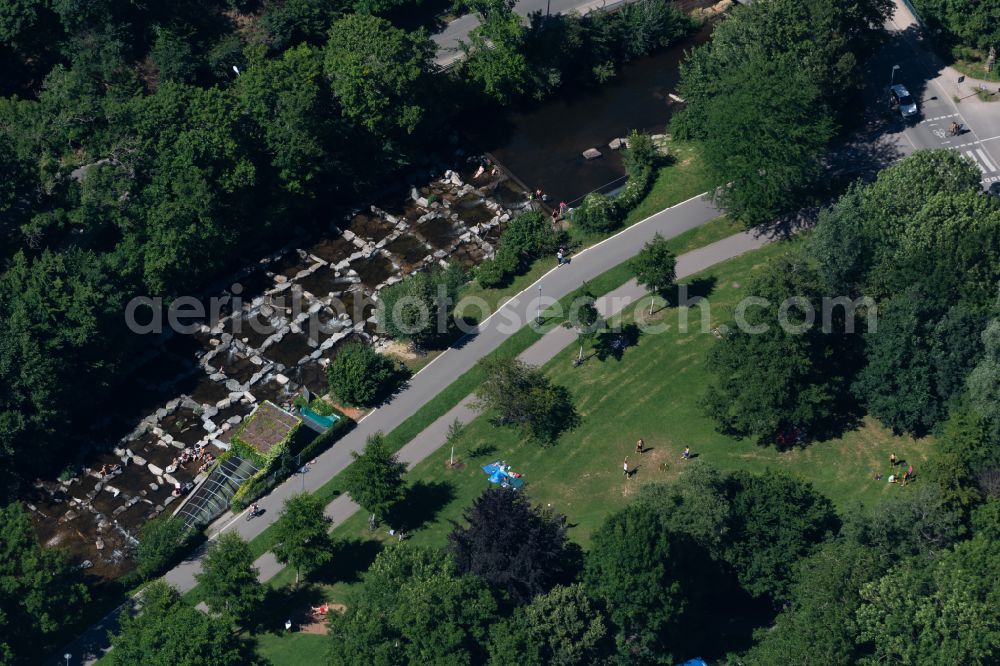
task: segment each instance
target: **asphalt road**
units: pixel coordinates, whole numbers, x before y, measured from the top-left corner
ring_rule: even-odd
[[[960,73],[944,65],[930,49],[923,38],[916,18],[902,0],[896,0],[896,14],[887,25],[890,35],[888,43],[872,60],[868,68],[870,80],[868,101],[869,107],[880,111],[886,108],[889,83],[902,83],[918,102],[918,115],[907,122],[896,115],[885,129],[884,138],[894,142],[903,155],[919,149],[943,148],[956,150],[975,163],[982,174],[984,187],[1000,181],[1000,95],[995,96],[998,101],[984,102],[975,97],[975,88],[969,79],[960,83]],[[953,120],[965,127],[959,136],[950,136],[947,129]],[[1000,87],[1000,83],[990,83],[988,89],[995,93]]]

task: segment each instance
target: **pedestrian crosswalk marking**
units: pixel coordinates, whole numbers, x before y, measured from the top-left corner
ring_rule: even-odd
[[[981,173],[985,174],[998,171],[997,166],[992,162],[990,157],[981,149],[976,149],[975,152],[968,150],[964,151],[965,156],[974,162],[981,172]]]
[[[987,168],[987,170],[991,172],[997,170],[997,167],[993,164],[985,153],[982,149],[976,149],[975,152],[981,159],[983,163]]]
[[[972,151],[967,150],[965,153],[966,156],[975,163],[982,173],[986,173],[986,169],[983,165],[979,163]]]

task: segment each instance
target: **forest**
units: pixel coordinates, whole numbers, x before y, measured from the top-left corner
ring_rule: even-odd
[[[445,75],[437,70],[427,29],[441,7],[394,0],[322,0],[182,2],[146,6],[124,1],[19,0],[0,3],[0,60],[5,65],[0,104],[0,233],[0,303],[5,313],[0,330],[0,496],[12,497],[21,483],[43,472],[53,477],[82,451],[111,444],[90,428],[118,406],[117,392],[155,343],[127,332],[121,312],[131,297],[197,295],[245,261],[282,242],[291,228],[319,231],[378,191],[408,185],[407,175],[447,166],[462,142],[451,121],[469,110],[546,96],[566,84],[592,85],[611,77],[619,64],[670,42],[693,26],[690,19],[668,3],[645,1],[615,15],[534,17],[527,27],[512,13],[510,0],[474,0],[462,6],[483,19],[469,38],[463,63]]]

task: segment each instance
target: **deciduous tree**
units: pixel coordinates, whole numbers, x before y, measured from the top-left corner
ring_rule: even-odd
[[[357,503],[366,509],[371,515],[370,521],[372,525],[386,519],[392,507],[404,497],[404,482],[402,477],[407,468],[390,450],[384,435],[378,432],[369,437],[362,453],[352,452],[353,462],[346,470],[345,489]]]
[[[588,598],[580,584],[568,586],[557,586],[547,593],[536,597],[528,605],[515,609],[513,616],[494,625],[491,631],[490,666],[583,666],[599,662],[603,654],[607,630],[603,614]]]
[[[515,426],[526,434],[544,443],[552,443],[563,431],[575,426],[580,421],[567,388],[552,383],[543,373],[515,359],[507,357],[485,358],[479,363],[486,377],[476,390],[477,407],[485,411],[491,411],[494,424]]]
[[[18,502],[0,507],[0,610],[0,664],[25,664],[41,662],[44,648],[58,637],[59,632],[79,619],[89,598],[87,590],[62,551],[56,548],[43,548],[37,541],[29,516]]]
[[[272,549],[278,561],[295,567],[297,584],[302,573],[306,574],[330,562],[333,557],[331,540],[328,532],[329,526],[325,516],[323,503],[313,495],[304,493],[291,496],[285,501],[283,509],[278,519],[272,527],[274,534],[274,545]]]
[[[635,275],[637,282],[645,287],[651,294],[650,315],[652,315],[656,295],[665,297],[667,290],[674,286],[676,278],[676,258],[669,248],[669,244],[664,237],[657,232],[652,240],[645,243],[642,250],[629,262],[629,266]]]
[[[135,615],[126,608],[121,612],[119,632],[111,637],[112,648],[107,657],[111,666],[232,666],[236,664],[254,664],[258,662],[225,622],[201,612],[183,602],[176,591],[164,582],[155,580],[142,590],[139,612]]]
[[[224,533],[208,547],[202,566],[202,571],[195,576],[204,591],[205,600],[210,609],[242,627],[247,628],[254,626],[255,616],[265,598],[265,590],[258,578],[260,572],[253,565],[255,559],[249,545],[234,531]]]
[[[339,349],[335,358],[327,368],[327,373],[331,393],[346,406],[370,406],[376,403],[393,389],[394,380],[397,376],[396,365],[390,357],[379,353],[366,344],[349,344]]]
[[[375,16],[360,14],[348,14],[331,26],[325,53],[325,71],[344,115],[380,135],[391,134],[396,131],[413,132],[422,121],[426,111],[423,102],[430,86],[428,71],[433,44],[422,30],[408,33]]]
[[[577,550],[567,542],[565,517],[531,504],[525,494],[512,488],[488,488],[464,513],[465,526],[456,524],[449,536],[449,550],[454,556],[458,572],[474,574],[507,593],[514,603],[525,604],[537,595],[547,592],[556,584],[570,582],[579,556]]]

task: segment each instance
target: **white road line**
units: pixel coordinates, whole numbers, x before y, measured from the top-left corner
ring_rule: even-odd
[[[976,153],[990,172],[997,171],[997,167],[991,162],[989,158],[986,154],[982,149],[976,149]]]
[[[932,118],[925,119],[920,122],[922,123],[932,123],[935,121],[954,117],[960,115],[957,113],[952,113],[954,114],[945,115]]]
[[[978,161],[976,157],[972,151],[965,151],[965,155],[975,163],[982,173],[986,174],[986,168]]]
[[[1000,134],[996,136],[985,139],[982,139],[979,141],[980,143],[993,140],[1000,139]]]

